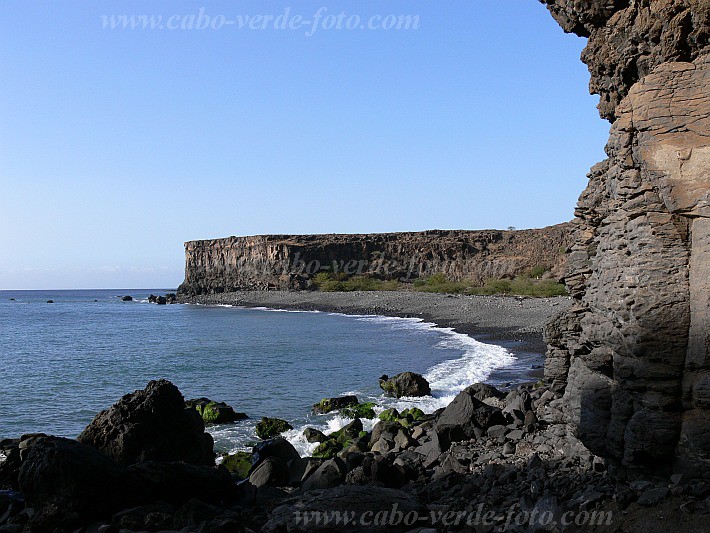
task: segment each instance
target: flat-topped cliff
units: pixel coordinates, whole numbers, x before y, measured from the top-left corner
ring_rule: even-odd
[[[571,243],[571,223],[565,223],[541,229],[465,231],[461,230],[436,230],[420,232],[365,234],[293,235],[270,235],[185,242],[186,261],[185,280],[178,291],[184,295],[208,294],[238,290],[299,289],[308,288],[313,277],[321,272],[342,273],[346,275],[367,275],[386,280],[394,279],[413,280],[441,272],[453,281],[466,280],[481,284],[488,278],[512,277],[539,266],[544,266],[561,275],[565,262],[565,253]]]
[[[582,56],[591,73],[590,91],[600,94],[599,113],[613,123],[606,150],[608,158],[591,169],[588,186],[579,199],[576,214],[580,222],[570,257],[567,285],[575,305],[548,328],[547,377],[566,389],[562,407],[579,436],[595,453],[614,458],[629,466],[674,469],[687,475],[710,477],[710,167],[710,60],[708,38],[710,27],[710,4],[705,0],[542,0],[565,31],[589,38]]]

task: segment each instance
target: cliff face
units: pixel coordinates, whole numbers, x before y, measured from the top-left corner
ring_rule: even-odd
[[[194,241],[185,243],[186,259],[185,280],[178,291],[185,295],[204,294],[245,289],[299,289],[308,287],[310,279],[320,271],[343,272],[348,275],[369,274],[382,279],[413,279],[441,272],[454,281],[465,279],[482,284],[486,279],[514,276],[539,265],[549,266],[561,277],[565,260],[564,252],[570,244],[571,225],[567,223],[542,229],[513,231],[437,231],[351,235],[273,235]]]
[[[584,442],[596,453],[617,459],[630,466],[662,467],[671,465],[687,475],[710,477],[710,194],[710,64],[708,38],[710,3],[705,0],[542,0],[565,31],[590,38],[582,57],[592,74],[590,89],[601,95],[600,114],[614,123],[606,149],[608,159],[592,168],[587,189],[581,194],[576,213],[579,222],[565,280],[575,302],[571,310],[547,327],[548,349],[546,376],[565,388],[564,405],[568,419]]]

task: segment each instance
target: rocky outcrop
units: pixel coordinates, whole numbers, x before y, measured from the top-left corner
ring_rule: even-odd
[[[213,441],[211,435],[205,432],[203,419],[194,408],[186,407],[184,398],[178,388],[167,380],[150,381],[146,388],[126,395],[110,408],[98,414],[79,436],[77,440],[99,450],[123,465],[152,460],[167,461],[179,461],[200,465],[214,465]]]
[[[180,295],[193,295],[257,289],[302,289],[310,287],[310,280],[320,272],[336,272],[351,275],[367,274],[382,279],[415,279],[441,272],[454,281],[465,279],[481,284],[488,278],[512,277],[542,265],[561,275],[566,250],[570,243],[570,225],[566,223],[541,229],[512,231],[438,231],[350,235],[273,235],[194,241],[185,243],[186,262],[185,279],[178,291]]]
[[[380,387],[386,394],[397,398],[408,397],[419,397],[431,395],[430,383],[421,375],[413,372],[403,372],[392,377],[384,375],[379,378],[379,383]]]
[[[687,475],[710,477],[710,216],[710,85],[708,35],[710,24],[710,4],[704,0],[624,0],[602,1],[543,0],[564,30],[590,38],[581,59],[590,67],[592,91],[601,95],[599,113],[614,123],[606,149],[609,158],[591,169],[588,186],[578,201],[575,237],[565,281],[575,302],[570,310],[547,328],[549,348],[545,374],[564,394],[565,415],[583,442],[595,452],[634,467],[674,468]]]

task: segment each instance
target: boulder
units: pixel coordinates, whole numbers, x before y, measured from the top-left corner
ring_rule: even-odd
[[[229,505],[236,501],[238,494],[235,484],[226,468],[221,467],[194,465],[181,462],[168,462],[146,461],[128,467],[128,471],[133,479],[136,492],[140,497],[141,501],[162,501],[177,505],[181,505],[193,499],[216,505]]]
[[[351,395],[346,396],[322,399],[319,403],[313,405],[313,411],[318,414],[325,414],[330,412],[359,404],[358,397]]]
[[[28,506],[34,508],[33,530],[73,529],[91,520],[111,515],[119,510],[136,505],[139,501],[132,478],[124,468],[95,448],[74,440],[55,437],[38,437],[28,449],[19,472],[19,486]]]
[[[328,488],[334,487],[341,484],[345,480],[346,468],[345,464],[340,458],[333,458],[322,463],[302,484],[302,490],[305,491]]]
[[[222,461],[221,465],[225,467],[230,472],[238,476],[243,479],[247,478],[251,469],[252,463],[252,453],[248,452],[235,452],[237,453],[223,455]]]
[[[122,301],[126,302],[131,301],[133,301],[133,298],[131,296],[127,295],[122,297]]]
[[[451,443],[474,437],[477,432],[485,432],[489,427],[506,424],[505,417],[500,409],[487,405],[475,397],[476,389],[469,387],[458,394],[450,404],[446,407],[437,420],[435,429],[437,433],[443,450],[447,450]]]
[[[195,409],[187,408],[183,396],[175,385],[166,380],[150,381],[146,388],[124,396],[110,408],[99,413],[79,436],[78,440],[99,450],[124,466],[143,461],[155,460],[168,462],[180,461],[192,464],[214,466],[213,440],[211,436],[204,432],[204,422]]]
[[[259,438],[264,439],[269,439],[277,436],[286,431],[294,429],[286,420],[274,418],[263,417],[260,422],[256,426],[256,433]]]
[[[270,457],[265,460],[254,469],[249,476],[249,482],[253,485],[258,488],[265,486],[271,486],[282,487],[289,484],[289,469],[285,462],[280,459]]]
[[[195,409],[201,416],[205,423],[214,424],[221,424],[230,423],[249,418],[245,413],[237,412],[230,406],[223,402],[217,402],[204,398],[193,399],[186,402],[187,407]]]
[[[280,459],[288,464],[291,461],[301,459],[298,451],[294,448],[292,444],[282,437],[277,437],[257,444],[253,449],[252,463],[254,468],[268,458],[273,457]]]
[[[481,383],[477,383],[468,387],[472,395],[478,400],[483,401],[488,398],[496,398],[501,399],[505,397],[505,394],[494,387],[490,385]]]
[[[306,439],[309,443],[316,443],[316,442],[320,443],[328,440],[328,437],[321,431],[314,428],[304,428],[303,434]]]
[[[381,376],[379,380],[380,387],[389,395],[397,398],[406,397],[418,397],[430,395],[431,391],[429,384],[425,378],[419,374],[411,372],[404,372],[390,378],[386,375]]]

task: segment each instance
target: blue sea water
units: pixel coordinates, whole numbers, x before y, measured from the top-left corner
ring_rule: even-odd
[[[219,452],[248,448],[254,440],[254,425],[261,416],[276,416],[290,421],[296,429],[285,434],[303,454],[313,450],[300,433],[307,426],[333,431],[349,421],[336,415],[312,415],[310,406],[324,397],[353,393],[363,401],[376,401],[379,410],[393,406],[400,408],[416,406],[430,412],[447,404],[464,386],[487,379],[493,371],[516,363],[511,353],[499,346],[480,343],[468,336],[413,319],[214,306],[180,305],[158,306],[147,302],[148,294],[165,294],[166,290],[0,291],[0,439],[30,432],[42,432],[75,438],[99,411],[111,405],[123,395],[145,386],[150,379],[168,378],[189,398],[204,396],[226,402],[252,418],[236,424],[209,427]],[[405,370],[424,374],[432,385],[432,398],[395,400],[383,397],[377,383],[381,374],[393,375]],[[122,295],[132,295],[134,302],[121,302]]]

